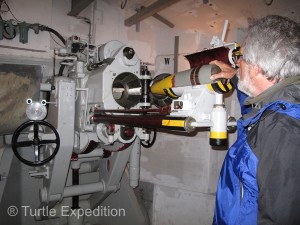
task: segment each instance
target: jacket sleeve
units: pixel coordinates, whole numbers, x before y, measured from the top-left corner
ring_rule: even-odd
[[[248,142],[259,161],[257,171],[257,181],[259,190],[258,203],[258,225],[275,224],[290,224],[300,224],[300,121],[289,116],[277,113],[261,118],[259,123],[248,132]]]

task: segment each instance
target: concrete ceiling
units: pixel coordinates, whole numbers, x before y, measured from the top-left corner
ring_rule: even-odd
[[[171,22],[177,28],[196,32],[199,31],[218,35],[222,32],[225,20],[229,19],[229,25],[228,29],[242,28],[246,28],[251,21],[269,14],[276,14],[289,17],[299,22],[300,22],[300,0],[180,0],[172,4],[172,0],[169,6],[157,12],[161,16]],[[126,3],[124,10],[127,18],[129,18],[136,14],[136,10],[142,7],[148,7],[161,0],[126,0],[121,0],[120,3]],[[161,23],[162,26],[167,26],[151,16],[143,20],[151,20],[156,22],[154,23]]]

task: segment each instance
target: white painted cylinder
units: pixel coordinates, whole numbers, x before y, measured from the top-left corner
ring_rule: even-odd
[[[138,186],[140,171],[140,158],[141,150],[140,139],[137,137],[134,142],[133,145],[133,147],[130,156],[130,167],[129,171],[130,173],[129,175],[130,185],[133,189],[134,188]]]
[[[227,145],[227,113],[223,104],[216,104],[213,109],[211,114],[211,118],[212,124],[210,131],[210,145],[215,146],[223,146]]]

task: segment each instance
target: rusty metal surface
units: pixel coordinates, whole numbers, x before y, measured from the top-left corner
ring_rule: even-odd
[[[193,68],[208,64],[212,61],[214,60],[218,60],[229,64],[230,63],[228,57],[229,49],[224,47],[218,47],[220,48],[216,48],[202,51],[191,54],[185,56],[189,62],[190,63],[190,67]]]

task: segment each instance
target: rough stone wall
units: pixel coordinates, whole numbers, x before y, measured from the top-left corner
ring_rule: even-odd
[[[12,72],[0,72],[0,135],[13,133],[16,128],[22,123],[28,119],[25,114],[26,108],[26,99],[32,97],[36,93],[37,89],[36,85],[34,80],[28,76],[19,76]]]

